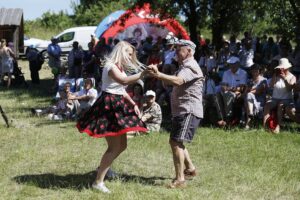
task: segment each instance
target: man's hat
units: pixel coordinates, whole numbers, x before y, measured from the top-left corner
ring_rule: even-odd
[[[196,49],[196,46],[192,41],[188,40],[181,39],[175,43],[176,45],[181,46],[187,46],[194,50]]]

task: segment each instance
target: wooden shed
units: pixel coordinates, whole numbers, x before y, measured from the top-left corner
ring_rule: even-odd
[[[0,39],[6,39],[7,43],[12,42],[13,44],[13,49],[16,54],[17,58],[19,56],[19,52],[23,52],[24,50],[24,27],[23,10],[19,8],[10,8],[8,9],[4,8],[0,8]]]

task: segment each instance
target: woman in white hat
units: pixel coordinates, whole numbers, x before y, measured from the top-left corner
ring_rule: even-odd
[[[268,118],[270,117],[270,113],[273,109],[277,108],[277,122],[278,122],[276,126],[272,132],[275,133],[279,133],[280,131],[280,126],[282,123],[282,118],[284,110],[285,109],[291,109],[294,107],[293,94],[293,86],[296,82],[296,78],[293,74],[289,72],[289,68],[292,67],[291,63],[289,62],[287,58],[281,58],[279,61],[279,65],[275,68],[275,72],[272,77],[270,84],[270,88],[272,88],[273,89],[271,101],[270,99],[266,104],[264,108],[264,112],[263,125],[265,128]]]

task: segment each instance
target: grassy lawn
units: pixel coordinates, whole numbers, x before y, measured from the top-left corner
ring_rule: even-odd
[[[103,194],[91,189],[90,186],[95,177],[95,170],[106,147],[104,139],[94,139],[79,133],[75,128],[75,122],[66,122],[50,121],[43,117],[32,117],[30,111],[31,107],[41,107],[49,105],[53,95],[50,91],[51,77],[50,70],[44,67],[41,72],[42,84],[28,89],[18,88],[7,90],[1,86],[0,91],[0,104],[5,111],[13,127],[6,128],[3,120],[0,118],[0,199],[105,199],[142,199],[146,200],[151,199],[249,199],[300,199],[300,134],[295,131],[284,131],[278,135],[272,135],[262,130],[255,130],[245,131],[241,129],[228,130],[226,131],[214,128],[199,128],[193,142],[187,146],[200,174],[193,180],[188,182],[188,188],[181,190],[167,190],[164,186],[172,180],[174,173],[171,151],[168,145],[168,132],[155,133],[150,135],[136,137],[128,140],[128,148],[116,161],[113,165],[113,169],[121,175],[118,179],[107,182],[107,186],[112,190],[112,194]],[[26,62],[20,61],[25,77],[29,79],[28,67]]]

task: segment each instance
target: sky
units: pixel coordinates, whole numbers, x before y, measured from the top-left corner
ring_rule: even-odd
[[[68,14],[72,14],[71,1],[76,3],[80,0],[0,0],[0,8],[19,8],[23,9],[23,13],[25,21],[26,20],[33,20],[37,18],[42,16],[42,14],[48,11],[54,12],[56,13],[60,11],[60,10],[67,11]]]

